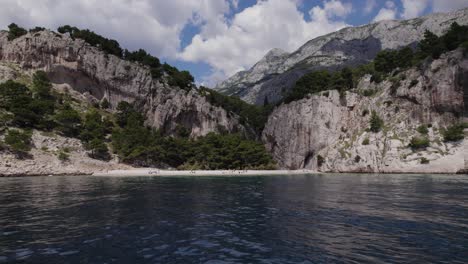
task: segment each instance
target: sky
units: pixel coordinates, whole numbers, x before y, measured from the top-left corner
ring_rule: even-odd
[[[435,12],[444,12],[468,7],[468,0],[105,0],[0,0],[0,28],[5,30],[12,21],[26,28],[41,26],[54,30],[59,26],[67,24],[83,28],[88,28],[106,37],[116,39],[122,47],[131,50],[141,48],[182,70],[189,70],[196,79],[197,84],[213,87],[217,83],[241,70],[248,70],[272,48],[280,48],[288,52],[294,51],[307,41],[315,37],[350,26],[356,26],[387,19],[407,19]]]

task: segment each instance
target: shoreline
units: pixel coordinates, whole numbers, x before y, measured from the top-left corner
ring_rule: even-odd
[[[93,173],[92,176],[98,176],[96,177],[107,176],[121,177],[134,176],[201,176],[232,176],[245,175],[249,176],[272,175],[293,175],[316,174],[320,174],[321,172],[314,171],[310,170],[162,170],[158,169],[140,168],[142,169],[120,170],[112,170],[105,172],[101,172]]]
[[[360,171],[347,171],[325,172],[304,169],[298,170],[164,170],[152,168],[134,168],[136,169],[114,170],[91,172],[85,172],[81,171],[61,173],[24,173],[4,174],[0,173],[0,178],[15,177],[37,177],[60,176],[84,176],[107,177],[123,177],[154,176],[158,177],[183,176],[258,176],[291,175],[303,175],[318,174],[322,175],[341,174],[350,174],[354,175],[365,174],[395,174],[393,175],[404,174],[410,175],[421,174],[448,175],[468,175],[468,170],[461,170],[457,172],[441,172],[413,171],[406,172],[404,171],[395,171],[391,172],[387,171],[378,172]]]

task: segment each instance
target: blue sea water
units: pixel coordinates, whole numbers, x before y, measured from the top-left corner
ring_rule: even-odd
[[[0,263],[468,263],[468,177],[460,175],[297,175],[293,176],[229,177],[42,177],[0,178]]]

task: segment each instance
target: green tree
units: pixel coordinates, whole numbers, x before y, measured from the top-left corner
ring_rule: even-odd
[[[70,137],[78,137],[80,133],[81,118],[78,112],[72,108],[69,104],[65,104],[62,108],[57,111],[53,117],[53,118],[57,124],[56,128],[62,135]]]
[[[417,129],[418,132],[423,135],[427,135],[429,131],[428,130],[427,126],[425,125],[420,125]]]
[[[103,109],[109,109],[111,105],[110,104],[108,100],[106,99],[108,98],[104,98],[101,102],[100,104],[100,108]]]
[[[374,132],[375,133],[379,132],[382,128],[384,123],[382,119],[380,118],[376,112],[377,111],[372,111],[370,122],[370,131]]]
[[[465,126],[462,124],[457,124],[450,126],[443,130],[442,129],[442,134],[445,142],[450,142],[459,141],[464,139],[464,130]]]
[[[436,59],[440,57],[440,56],[443,51],[443,47],[441,42],[438,36],[428,30],[426,30],[424,34],[424,38],[420,42],[418,46],[419,50],[426,56],[432,56],[432,58]]]
[[[105,144],[103,140],[98,138],[93,138],[87,145],[87,149],[91,150],[90,157],[91,157],[95,159],[104,160],[109,160],[110,156],[107,145]]]
[[[428,147],[429,147],[430,143],[428,138],[426,137],[413,137],[410,142],[409,146],[413,149],[424,149]]]
[[[120,127],[124,127],[130,122],[134,123],[139,126],[142,126],[144,122],[144,117],[138,112],[134,109],[133,105],[125,101],[121,101],[118,105],[116,111],[117,109],[116,118],[117,123]]]
[[[24,28],[20,27],[16,24],[14,23],[10,23],[12,24],[8,25],[9,32],[8,36],[8,40],[10,41],[23,35],[27,34],[27,32]]]
[[[5,136],[5,143],[10,147],[11,151],[15,152],[18,156],[18,157],[23,158],[26,154],[26,153],[30,151],[31,147],[31,133],[29,132],[22,132],[18,130],[14,129],[10,129]]]
[[[397,67],[396,55],[394,51],[387,50],[383,50],[377,54],[374,60],[375,70],[379,72],[385,73],[389,73]]]

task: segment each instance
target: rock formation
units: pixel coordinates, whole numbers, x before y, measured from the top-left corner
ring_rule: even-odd
[[[447,143],[442,141],[441,130],[463,120],[466,103],[463,98],[468,92],[468,60],[460,49],[444,54],[439,60],[427,61],[419,68],[413,68],[396,75],[398,83],[394,84],[388,79],[377,85],[370,81],[370,75],[362,78],[357,88],[340,98],[338,91],[329,91],[310,96],[304,99],[279,106],[270,116],[262,136],[265,143],[281,167],[291,169],[298,169],[302,168],[342,172],[455,172],[464,168],[464,157],[468,151],[461,142]],[[430,145],[426,150],[414,151],[408,146],[412,136],[420,136],[416,130],[419,125],[428,125]],[[384,121],[384,127],[379,133],[368,132],[370,114],[374,110]],[[362,91],[370,89],[377,91],[375,95],[368,97],[361,95]],[[424,157],[430,164],[420,164]],[[366,139],[369,143],[363,144]]]
[[[425,30],[429,30],[439,35],[445,32],[454,21],[462,25],[468,25],[468,8],[449,13],[438,13],[414,19],[401,21],[388,20],[358,27],[350,27],[309,41],[297,50],[289,54],[275,49],[271,51],[248,71],[240,72],[215,87],[225,94],[238,96],[249,103],[262,104],[266,97],[270,103],[279,101],[294,85],[297,79],[309,71],[321,69],[334,69],[346,66],[361,64],[370,60],[380,51],[384,49],[394,49],[415,43],[423,38]]]
[[[211,105],[195,90],[187,91],[174,87],[170,87],[164,79],[158,80],[153,79],[148,68],[139,64],[124,60],[112,55],[106,54],[96,47],[91,46],[80,39],[73,39],[66,35],[46,30],[34,33],[29,33],[11,41],[7,40],[8,32],[0,31],[0,61],[7,63],[16,63],[23,71],[45,70],[54,84],[60,84],[82,93],[92,100],[101,100],[106,97],[114,110],[120,101],[135,102],[147,116],[147,124],[161,130],[167,134],[173,134],[178,124],[190,130],[191,136],[196,137],[221,130],[231,132],[246,131],[245,127],[240,124],[236,116],[229,113],[222,108]]]

